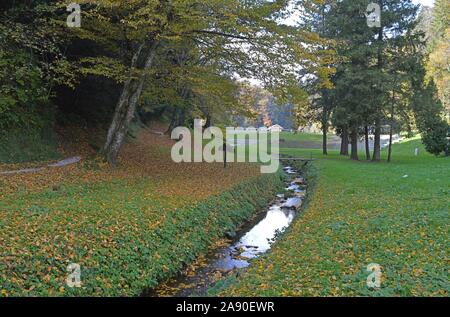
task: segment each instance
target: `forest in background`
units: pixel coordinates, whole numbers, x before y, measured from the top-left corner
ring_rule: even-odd
[[[191,126],[194,118],[204,118],[207,126],[212,124],[220,126],[241,124],[262,125],[279,123],[293,128],[315,122],[321,125],[324,136],[324,153],[328,153],[325,141],[330,130],[342,137],[342,154],[359,160],[356,143],[362,137],[375,136],[375,153],[365,152],[366,159],[380,160],[379,138],[383,127],[387,127],[391,134],[404,131],[410,134],[420,132],[428,151],[437,155],[448,153],[449,109],[449,5],[447,1],[437,0],[434,9],[421,9],[410,1],[388,0],[379,1],[383,9],[382,28],[367,28],[365,10],[370,1],[362,0],[241,1],[237,0],[185,0],[119,1],[115,0],[81,1],[81,28],[67,27],[67,1],[6,1],[0,3],[0,132],[0,161],[9,163],[49,159],[57,156],[58,131],[69,126],[92,128],[101,132],[95,147],[111,164],[115,164],[124,140],[153,120],[166,121],[170,130],[177,126]],[[293,15],[299,16],[296,25],[283,23]],[[252,86],[242,79],[256,79],[262,87]]]

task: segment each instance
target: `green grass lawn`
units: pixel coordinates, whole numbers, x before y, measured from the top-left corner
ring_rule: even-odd
[[[302,133],[298,133],[296,134],[288,132],[281,132],[279,135],[280,146],[281,150],[283,147],[292,148],[303,148],[309,150],[302,153],[305,157],[310,157],[314,151],[308,149],[321,148],[322,144],[322,134]],[[235,159],[240,162],[249,160],[249,151],[256,157],[260,150],[260,146],[258,146],[258,135],[249,135],[244,132],[242,133],[238,133],[235,140],[238,141],[235,145]],[[268,149],[270,150],[271,133],[268,133],[267,140]],[[205,140],[203,144],[207,144],[210,140]],[[232,154],[228,154],[228,158],[229,160]],[[329,140],[331,140],[333,136],[329,136]],[[243,141],[247,139],[247,143]]]
[[[437,158],[425,153],[419,139],[413,139],[394,146],[393,160],[392,164],[384,163],[353,162],[334,153],[325,159],[318,150],[312,153],[318,159],[314,164],[316,172],[310,172],[309,180],[316,184],[304,211],[271,252],[256,261],[235,280],[226,281],[229,287],[222,291],[222,295],[249,296],[428,296],[435,295],[448,296],[449,286],[448,250],[450,194],[450,162],[448,158]],[[367,266],[372,263],[380,264],[382,270],[381,289],[369,289],[366,283],[368,275]],[[284,153],[300,157],[312,151],[284,150]],[[422,148],[419,158],[413,155],[415,147]]]
[[[279,135],[281,140],[282,139],[286,141],[296,141],[313,142],[317,142],[318,144],[322,144],[322,134],[304,133],[281,132]],[[245,135],[245,133],[241,133],[237,134],[237,139],[243,139]]]
[[[286,141],[296,141],[313,142],[317,142],[318,144],[322,144],[322,138],[323,138],[322,134],[304,133],[298,133],[296,134],[288,132],[283,132],[281,133],[280,134],[280,139],[284,139]]]
[[[108,295],[137,295],[146,287],[151,287],[180,270],[183,264],[193,260],[226,231],[231,229],[273,198],[282,181],[272,175],[258,175],[256,166],[234,165],[224,170],[220,164],[182,165],[169,164],[168,154],[148,150],[146,142],[141,151],[127,151],[127,163],[118,169],[85,170],[83,166],[0,179],[0,296],[19,295],[33,296]],[[318,159],[308,174],[312,189],[306,209],[268,255],[257,260],[236,280],[226,280],[232,285],[222,292],[227,295],[368,295],[372,296],[395,295],[448,295],[448,217],[450,202],[450,166],[448,158],[436,158],[425,153],[419,140],[415,139],[395,146],[393,164],[353,162],[334,153],[325,158],[316,150],[300,150],[284,149],[281,153],[305,157],[312,155]],[[65,286],[66,266],[72,262],[81,264],[83,288],[71,289]],[[382,287],[378,290],[368,290],[366,266],[377,262],[382,268]],[[416,146],[422,149],[419,158],[413,155]]]

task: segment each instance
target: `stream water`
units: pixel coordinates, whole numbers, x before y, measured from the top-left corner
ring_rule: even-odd
[[[161,284],[156,288],[144,292],[144,296],[173,296],[180,297],[205,295],[207,290],[222,278],[250,265],[252,260],[267,252],[282,232],[290,226],[301,206],[306,193],[306,184],[299,171],[287,165],[284,169],[286,176],[284,192],[277,195],[270,205],[253,219],[241,226],[232,239],[223,240],[221,244],[209,252],[205,258],[167,282]]]

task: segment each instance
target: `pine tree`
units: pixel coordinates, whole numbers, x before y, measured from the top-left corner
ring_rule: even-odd
[[[417,6],[413,5],[412,1],[388,0],[377,1],[381,8],[381,28],[369,28],[366,22],[365,11],[370,1],[362,0],[343,0],[335,4],[327,15],[328,25],[331,31],[330,35],[338,41],[338,54],[342,59],[337,68],[337,73],[333,80],[336,86],[334,99],[336,106],[333,122],[341,131],[346,131],[350,135],[352,146],[351,159],[358,159],[357,144],[360,134],[365,134],[367,139],[367,131],[371,126],[374,131],[375,139],[372,161],[379,161],[381,150],[380,145],[381,127],[383,123],[389,122],[388,117],[384,114],[389,113],[392,92],[400,82],[396,78],[402,71],[402,64],[396,61],[410,58],[411,52],[408,48],[415,45],[419,39],[413,32],[416,24]]]

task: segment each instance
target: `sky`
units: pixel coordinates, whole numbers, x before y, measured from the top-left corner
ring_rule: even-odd
[[[416,4],[420,4],[424,6],[434,7],[434,1],[436,0],[411,0]],[[291,17],[283,22],[289,25],[295,25],[297,17],[295,16]],[[256,80],[252,79],[245,79],[248,80],[253,84],[256,85],[260,85],[260,82]]]
[[[425,5],[431,7],[434,5],[434,0],[413,0],[413,2],[417,4],[419,3],[423,5]]]
[[[434,1],[436,0],[412,0],[414,4],[422,4],[420,5],[432,7],[434,6]],[[298,17],[297,15],[293,15],[283,22],[289,25],[296,25],[297,21],[298,21]]]

